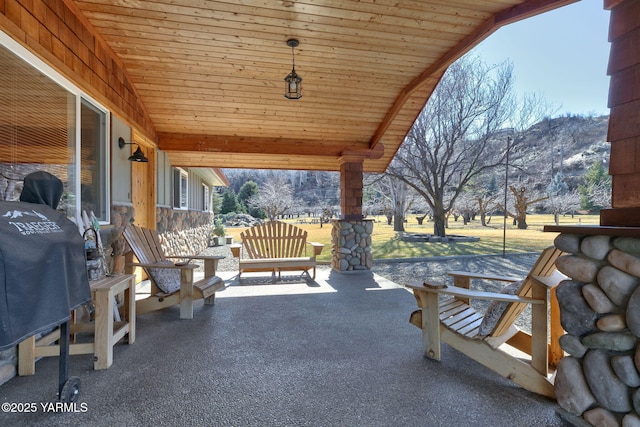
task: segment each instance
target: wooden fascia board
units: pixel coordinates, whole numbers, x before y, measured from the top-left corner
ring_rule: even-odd
[[[222,170],[223,169],[217,168],[212,168],[214,173],[218,178],[219,180],[223,185],[223,186],[228,187],[230,186],[230,182]]]
[[[179,151],[185,151],[209,153],[263,154],[280,155],[312,156],[333,157],[337,158],[346,154],[355,154],[364,158],[379,159],[384,155],[384,145],[380,145],[370,149],[367,142],[351,142],[304,139],[273,138],[246,136],[205,135],[158,133],[158,148],[164,152]]]
[[[210,168],[198,167],[189,167],[190,172],[191,171],[201,178],[202,178],[205,183],[212,186],[221,187],[228,187],[230,183],[224,174],[221,169],[209,167]]]
[[[370,147],[374,148],[382,139],[384,134],[412,94],[432,79],[437,77],[438,82],[448,66],[502,26],[546,12],[553,9],[573,3],[579,0],[530,0],[502,11],[494,15],[465,37],[461,41],[409,83],[399,94],[369,142]]]

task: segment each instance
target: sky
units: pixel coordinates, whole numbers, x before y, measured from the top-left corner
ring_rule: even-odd
[[[603,0],[584,0],[504,27],[498,30],[472,50],[489,64],[494,64],[509,60],[514,64],[515,89],[518,94],[533,93],[541,95],[558,110],[553,116],[566,114],[597,115],[610,114],[607,105],[609,78],[606,73],[610,46],[608,39],[609,11],[603,9]]]

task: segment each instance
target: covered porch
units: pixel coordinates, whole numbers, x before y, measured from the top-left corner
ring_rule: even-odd
[[[363,173],[384,171],[447,66],[499,27],[572,2],[565,0],[455,2],[413,2],[418,11],[399,8],[395,2],[347,2],[356,10],[344,10],[339,2],[329,2],[323,17],[310,2],[282,1],[255,7],[225,2],[199,2],[193,11],[188,2],[48,1],[28,2],[0,1],[0,29],[8,49],[33,56],[29,61],[70,81],[76,104],[87,98],[102,107],[105,119],[104,152],[109,173],[104,173],[104,196],[119,197],[137,209],[136,222],[152,227],[157,224],[156,207],[165,200],[155,192],[166,189],[155,174],[161,162],[169,167],[239,167],[330,170],[341,172],[341,207],[343,220],[361,220]],[[84,380],[80,413],[51,414],[38,407],[37,414],[3,414],[8,422],[56,425],[83,422],[102,425],[168,423],[262,425],[279,424],[362,425],[514,425],[558,425],[554,403],[525,392],[448,348],[440,364],[423,359],[417,333],[406,320],[416,303],[407,291],[371,272],[344,276],[325,270],[315,286],[283,292],[281,288],[230,287],[213,309],[197,304],[194,322],[176,322],[176,308],[138,317],[138,342],[116,348],[116,363],[108,371],[93,371],[91,356],[74,356],[71,372]],[[612,145],[613,209],[602,213],[601,225],[623,227],[638,226],[639,135],[638,22],[638,0],[604,0],[604,7],[611,10],[611,118],[609,136]],[[37,376],[12,379],[2,387],[6,401],[39,403],[55,400],[57,366],[55,358],[38,362]],[[56,160],[47,141],[35,137],[0,145],[2,161],[19,164],[38,153],[37,164]],[[291,65],[287,39],[300,39],[298,70],[306,78],[304,99],[293,101],[282,99],[282,78]],[[150,161],[145,165],[130,165],[119,138],[138,145]],[[80,122],[74,118],[78,133],[62,139],[59,163],[65,164],[70,144],[80,144]],[[23,123],[10,123],[7,129],[25,131]],[[413,19],[416,13],[431,19]],[[105,203],[106,214],[114,204]]]
[[[137,316],[138,338],[133,345],[120,344],[115,347],[115,363],[106,371],[94,371],[91,356],[80,355],[71,357],[71,374],[81,376],[83,386],[76,413],[45,413],[39,404],[56,401],[57,358],[38,361],[36,376],[16,378],[3,386],[3,394],[12,402],[38,402],[36,414],[5,413],[2,420],[15,425],[59,425],[80,424],[103,425],[346,425],[399,425],[408,426],[491,425],[562,426],[555,402],[523,390],[453,349],[445,348],[442,363],[423,358],[418,330],[407,322],[408,315],[415,307],[414,296],[399,285],[375,273],[341,274],[324,267],[319,270],[316,282],[267,285],[239,285],[232,279],[237,272],[222,272],[232,285],[219,294],[215,307],[196,304],[193,321],[176,321],[177,308]],[[485,263],[503,263],[506,270],[515,273],[532,257],[522,256],[518,262],[509,262],[497,257],[479,261]],[[417,274],[434,273],[443,267],[435,263],[415,265]]]

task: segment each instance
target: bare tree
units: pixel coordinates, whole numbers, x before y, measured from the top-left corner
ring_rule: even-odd
[[[462,217],[464,225],[466,225],[473,219],[474,219],[478,211],[477,201],[474,197],[470,192],[465,192],[460,194],[456,201],[455,205],[455,209]]]
[[[561,214],[572,213],[580,207],[581,196],[577,190],[573,190],[562,194],[550,194],[547,204],[554,216],[554,221],[556,225],[559,225],[559,217]]]
[[[526,222],[527,213],[527,209],[531,206],[549,198],[547,196],[539,197],[532,199],[530,193],[526,187],[522,186],[519,189],[512,185],[509,188],[513,196],[514,211],[510,211],[507,207],[505,210],[504,206],[500,205],[501,208],[504,209],[508,216],[513,217],[518,229],[527,229],[528,226]]]
[[[511,64],[507,63],[491,67],[474,57],[464,57],[450,66],[430,98],[389,167],[387,173],[405,182],[422,196],[432,208],[434,219],[434,235],[445,236],[446,215],[451,209],[463,189],[472,179],[488,169],[500,165],[505,157],[504,140],[495,137],[508,121],[516,103],[512,95],[513,80]]]
[[[546,189],[549,196],[547,203],[546,203],[554,215],[554,221],[556,225],[559,225],[559,215],[569,212],[573,212],[580,207],[580,195],[576,188],[572,192],[565,181],[562,173],[558,172],[553,178]]]
[[[377,175],[370,175],[367,185],[372,186],[380,196],[378,201],[382,207],[383,211],[388,218],[389,224],[393,223],[394,231],[403,232],[406,214],[413,204],[416,198],[416,194],[412,191],[406,182],[388,174],[381,174]]]
[[[611,205],[611,180],[595,184],[594,186],[590,187],[590,198],[595,206],[610,207]]]
[[[475,201],[477,202],[478,212],[480,216],[481,224],[484,227],[488,226],[488,225],[487,216],[492,210],[498,206],[498,200],[499,196],[496,194],[487,194],[483,195],[476,195]]]
[[[250,205],[261,209],[266,213],[270,220],[274,220],[279,216],[285,214],[294,205],[293,200],[293,192],[289,183],[275,175],[274,175],[259,188],[258,194],[251,197],[247,202]]]

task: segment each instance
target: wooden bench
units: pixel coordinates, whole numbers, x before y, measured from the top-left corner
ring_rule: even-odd
[[[239,279],[243,272],[271,272],[274,280],[277,272],[279,279],[282,271],[302,271],[309,276],[309,269],[313,271],[311,278],[315,280],[316,270],[316,256],[322,252],[323,244],[312,242],[307,242],[307,232],[293,225],[278,221],[269,221],[250,228],[241,233],[241,243],[230,246],[233,256],[239,259]],[[311,256],[306,256],[307,243],[311,246]]]
[[[225,257],[219,256],[179,255],[175,256],[165,256],[158,234],[155,230],[129,225],[124,232],[124,237],[132,250],[126,254],[126,273],[132,273],[136,267],[144,268],[151,283],[151,296],[136,301],[136,311],[140,314],[165,308],[180,304],[180,319],[193,319],[193,303],[195,299],[203,298],[206,305],[213,305],[215,301],[215,292],[224,288],[224,281],[215,274],[218,261]],[[175,269],[179,271],[179,290],[172,293],[165,293],[156,284],[151,272],[153,268],[166,269]],[[204,260],[204,278],[194,282],[194,270],[198,266],[188,263],[192,260]],[[175,259],[182,262],[167,263],[168,259]],[[133,254],[138,259],[137,263],[133,261]]]

